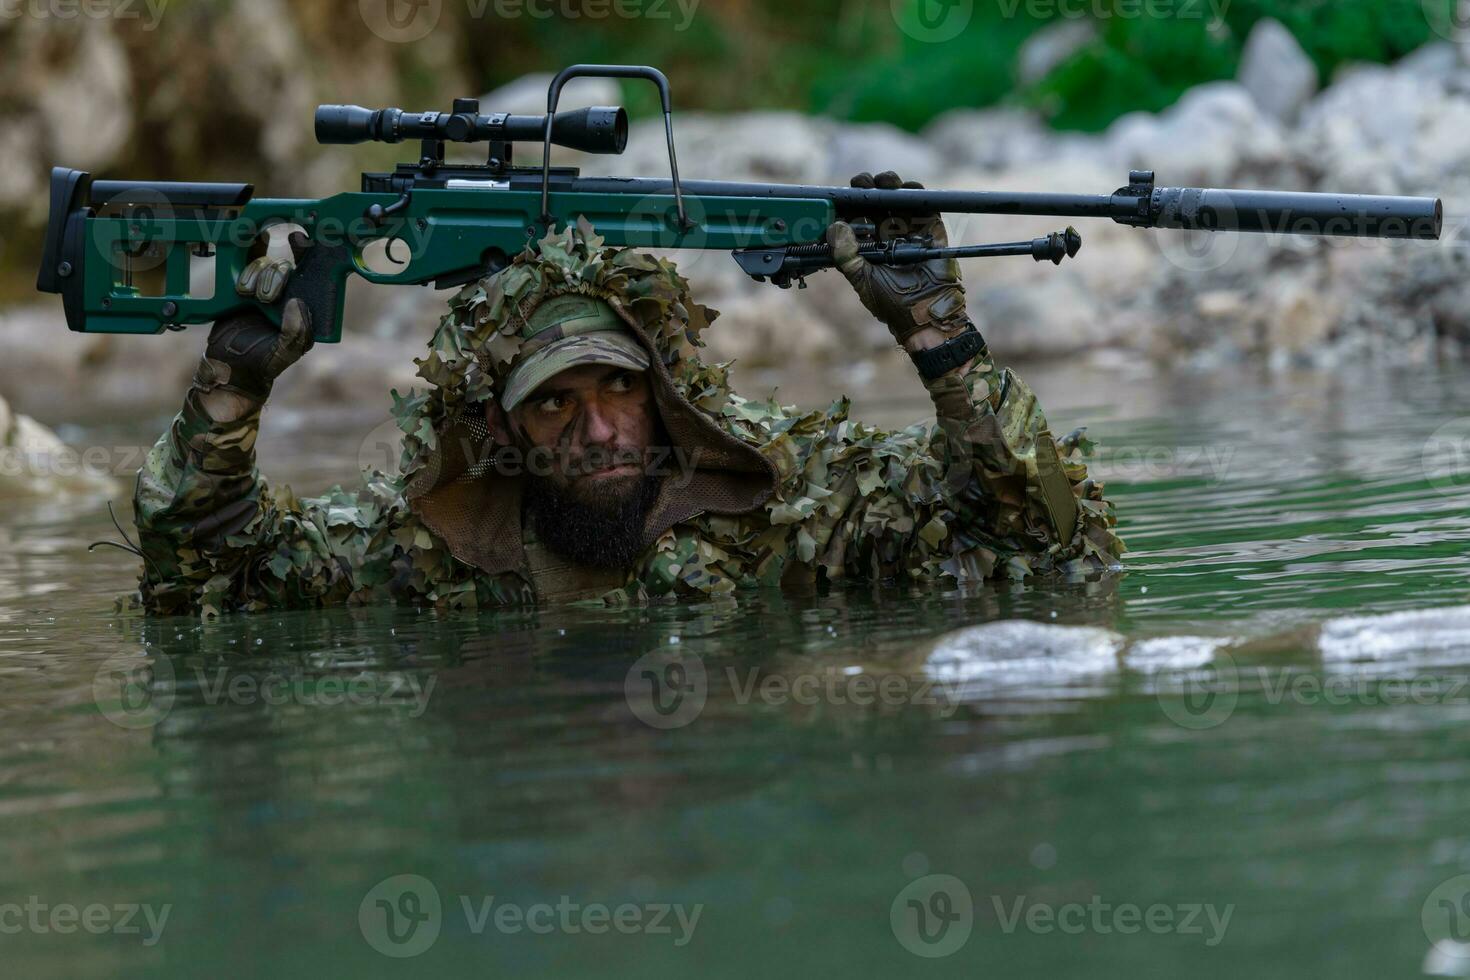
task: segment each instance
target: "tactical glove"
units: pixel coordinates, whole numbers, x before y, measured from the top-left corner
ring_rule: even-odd
[[[236,393],[258,403],[268,399],[275,379],[313,345],[309,313],[300,299],[292,299],[285,305],[279,329],[257,310],[250,310],[216,321],[211,330],[206,350],[195,376],[195,385],[205,391],[223,390]],[[269,304],[278,300],[294,267],[290,260],[274,260],[262,253],[251,260],[236,280],[237,294]],[[292,253],[298,262],[311,243],[305,235],[295,232],[289,238]]]
[[[835,266],[846,276],[866,308],[887,327],[901,346],[923,328],[932,326],[947,334],[958,332],[967,324],[965,295],[956,259],[941,259],[910,266],[883,266],[871,264],[858,255],[858,240],[850,225],[838,221],[828,230],[828,242],[832,246]],[[877,236],[880,243],[902,238],[921,241],[931,237],[934,247],[948,246],[947,232],[938,213],[908,218],[890,218],[878,223]],[[851,187],[884,189],[923,188],[918,182],[903,182],[895,172],[887,171],[874,177],[864,172],[851,179]]]

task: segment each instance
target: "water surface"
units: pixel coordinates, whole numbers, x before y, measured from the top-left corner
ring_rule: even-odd
[[[136,573],[130,556],[84,548],[110,531],[100,496],[14,501],[0,516],[0,922],[0,948],[10,976],[752,976],[1383,976],[1470,972],[1470,878],[1470,692],[1469,489],[1456,419],[1470,418],[1470,373],[1222,378],[1033,378],[1061,431],[1088,420],[1132,550],[1125,575],[1094,585],[915,590],[865,587],[636,610],[582,608],[454,615],[385,608],[152,622],[112,606]],[[262,439],[266,470],[307,491],[350,473],[372,424],[277,414]],[[165,418],[70,426],[76,443],[146,442]],[[56,906],[106,906],[97,934],[48,918]],[[923,405],[870,398],[866,417],[903,422]],[[168,912],[156,930],[141,912],[120,932],[118,907]]]

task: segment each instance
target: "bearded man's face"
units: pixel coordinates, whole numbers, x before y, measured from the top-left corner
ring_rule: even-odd
[[[663,440],[647,373],[609,365],[589,364],[569,368],[548,379],[506,416],[488,418],[494,431],[525,454],[527,478],[526,514],[543,542],[554,551],[581,563],[602,567],[627,568],[639,553],[645,516],[659,493],[660,479],[650,472],[648,461],[656,443]]]

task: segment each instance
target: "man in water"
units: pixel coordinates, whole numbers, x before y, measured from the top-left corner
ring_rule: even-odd
[[[936,421],[888,434],[849,419],[846,398],[812,413],[740,397],[727,384],[727,366],[699,359],[700,333],[717,314],[695,303],[671,263],[627,249],[610,250],[583,221],[522,251],[506,269],[461,289],[418,365],[427,389],[393,397],[404,444],[400,475],[369,474],[363,487],[308,499],[268,486],[254,466],[260,414],[276,377],[312,345],[304,306],[288,302],[279,331],[255,311],[217,322],[183,409],[150,454],[137,483],[135,510],[145,562],[140,598],[150,612],[214,612],[357,602],[398,601],[462,607],[594,598],[620,603],[848,578],[950,582],[1049,574],[1079,579],[1113,568],[1121,551],[1111,505],[1074,455],[1075,439],[1058,446],[1030,389],[1008,369],[997,369],[969,317],[956,261],[905,267],[876,266],[859,257],[852,228],[838,223],[829,234],[839,269],[912,360],[936,408]],[[292,264],[264,257],[244,269],[236,288],[267,303],[277,300]],[[947,242],[938,214],[913,221],[883,223],[881,237],[925,235]],[[854,178],[854,186],[907,187],[892,172]]]

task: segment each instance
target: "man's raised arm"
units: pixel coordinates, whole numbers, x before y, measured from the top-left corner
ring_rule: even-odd
[[[329,528],[319,501],[296,501],[288,491],[273,494],[255,467],[255,448],[261,413],[276,378],[313,345],[308,314],[299,300],[286,305],[279,330],[256,311],[217,321],[180,413],[151,450],[138,477],[134,501],[136,522],[145,559],[141,595],[149,611],[168,613],[304,605],[343,600],[353,591],[357,568],[340,558],[344,551],[366,552],[364,540],[375,531],[370,520],[340,521]],[[242,272],[236,290],[270,304],[279,298],[292,264],[260,256]],[[309,244],[298,232],[290,241],[295,255]]]
[[[940,463],[942,477],[924,490],[915,489],[906,504],[925,517],[904,550],[920,550],[936,558],[949,551],[951,568],[986,576],[1002,571],[1014,575],[1057,570],[1085,572],[1115,564],[1123,544],[1112,531],[1113,511],[1080,462],[1064,459],[1033,393],[1012,371],[996,368],[981,336],[969,319],[957,261],[950,259],[909,266],[877,266],[860,258],[853,229],[839,222],[829,233],[836,263],[864,303],[911,356],[936,407],[937,425],[924,445],[909,448]],[[938,214],[880,228],[880,237],[932,236],[935,245],[948,245],[946,231]],[[919,187],[889,171],[874,178],[864,173],[853,179],[854,187]],[[856,507],[895,507],[891,496],[878,501],[855,501]],[[852,514],[854,528],[868,523]]]

